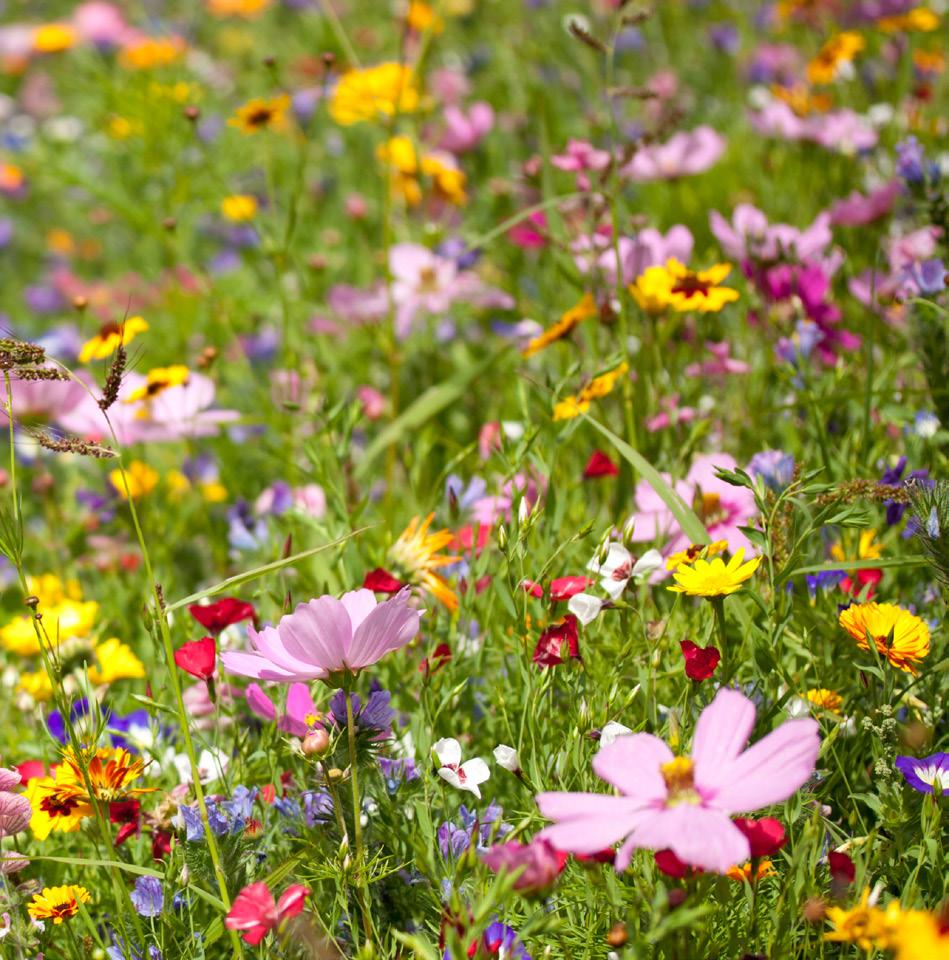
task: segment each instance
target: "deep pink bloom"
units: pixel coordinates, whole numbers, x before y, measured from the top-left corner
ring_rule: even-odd
[[[593,760],[593,772],[619,790],[619,795],[575,793],[542,793],[536,798],[542,814],[555,822],[539,834],[559,849],[588,854],[623,840],[617,855],[616,869],[626,870],[636,849],[671,850],[683,863],[720,873],[748,860],[752,850],[748,839],[730,818],[735,814],[745,813],[786,800],[806,782],[814,770],[820,744],[817,722],[810,718],[787,721],[745,751],[757,714],[753,702],[737,691],[723,688],[697,719],[691,760],[676,759],[666,744],[651,734],[624,735],[600,751]]]
[[[719,664],[721,657],[720,651],[715,647],[711,645],[703,648],[688,640],[680,641],[680,646],[685,662],[685,671],[690,680],[700,682],[710,678]]]
[[[621,175],[642,182],[664,179],[670,179],[702,173],[710,168],[718,161],[726,147],[726,140],[710,126],[703,125],[693,130],[676,133],[665,144],[652,144],[640,147],[629,162],[620,171]]]
[[[210,680],[214,675],[216,656],[216,644],[214,638],[206,637],[199,640],[186,642],[174,652],[174,658],[176,665],[187,673],[199,679]]]
[[[745,836],[749,843],[751,857],[756,859],[773,856],[784,846],[787,840],[786,832],[782,823],[775,818],[767,817],[756,819],[739,817],[734,820],[735,825]]]
[[[248,628],[255,653],[228,651],[221,655],[224,665],[230,672],[259,679],[288,682],[326,679],[332,674],[344,671],[356,672],[378,661],[387,653],[404,647],[418,633],[420,612],[409,606],[409,590],[404,590],[394,597],[378,603],[370,590],[362,589],[344,594],[341,599],[328,595],[299,604],[294,612],[281,618],[276,627],[266,627],[259,632]]]
[[[515,841],[497,844],[488,849],[482,856],[483,861],[494,873],[522,871],[514,884],[514,889],[526,894],[542,893],[550,887],[564,868],[568,854],[556,849],[546,840],[536,837],[527,844]]]
[[[314,702],[308,685],[304,683],[294,683],[290,685],[287,692],[285,713],[278,718],[276,709],[272,701],[258,684],[254,683],[249,685],[246,691],[246,701],[252,712],[268,722],[278,721],[278,729],[301,738],[318,726],[319,713]]]
[[[228,929],[241,931],[244,941],[253,946],[258,945],[266,934],[277,927],[283,921],[298,915],[303,909],[305,899],[311,891],[303,885],[295,884],[288,887],[276,903],[266,883],[258,882],[244,887],[237,896],[225,920],[225,925]]]
[[[389,572],[382,568],[376,568],[367,572],[364,578],[363,588],[375,592],[387,594],[393,594],[397,593],[406,586]]]
[[[873,222],[889,213],[901,189],[900,180],[894,179],[865,196],[856,191],[834,204],[830,211],[832,226],[862,226]]]
[[[560,665],[571,659],[580,659],[577,619],[573,614],[567,614],[562,622],[543,631],[538,640],[533,656],[533,662],[542,668],[546,668]]]
[[[584,576],[565,576],[551,581],[550,588],[550,596],[553,601],[561,601],[568,600],[573,596],[585,590],[585,588],[595,582]]]
[[[615,476],[619,474],[619,469],[613,462],[608,455],[599,450],[594,450],[589,459],[584,469],[583,474],[583,479],[592,479],[607,476]]]
[[[445,130],[438,144],[439,149],[457,153],[462,153],[475,149],[481,141],[493,128],[495,117],[493,108],[485,101],[478,101],[469,106],[467,113],[455,105],[450,105],[445,108],[443,115]]]
[[[538,249],[547,245],[548,239],[546,234],[547,224],[547,219],[544,211],[535,211],[510,229],[507,235],[509,240],[516,245],[526,249]]]

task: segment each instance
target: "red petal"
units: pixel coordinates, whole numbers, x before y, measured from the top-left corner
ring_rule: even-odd
[[[227,627],[243,620],[253,618],[255,614],[253,605],[232,597],[226,597],[207,605],[189,605],[189,611],[194,619],[202,626],[212,634],[217,634]]]
[[[376,568],[365,575],[363,584],[363,588],[376,592],[390,594],[398,593],[405,585],[385,570],[382,568]]]
[[[583,472],[584,479],[591,479],[606,476],[613,476],[618,475],[619,469],[606,454],[599,450],[595,450],[591,455]]]
[[[554,579],[550,585],[550,592],[552,600],[557,601],[568,600],[573,596],[584,591],[593,581],[584,576],[568,576]]]
[[[734,823],[749,841],[751,857],[755,858],[768,857],[773,855],[785,845],[787,838],[785,829],[781,822],[773,818],[766,817],[757,820],[749,818],[735,818]]]
[[[214,675],[216,655],[216,643],[213,637],[206,637],[199,640],[185,643],[175,652],[174,657],[176,664],[187,673],[199,679],[208,680]]]

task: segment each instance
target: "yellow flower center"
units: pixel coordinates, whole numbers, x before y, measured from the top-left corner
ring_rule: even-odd
[[[697,500],[696,507],[700,517],[706,525],[713,525],[724,521],[727,517],[727,510],[723,507],[720,496],[715,493],[708,493],[702,492]]]
[[[677,757],[671,761],[661,765],[660,770],[668,791],[666,806],[673,806],[681,804],[699,804],[701,799],[694,785],[694,765],[691,759],[684,757]]]

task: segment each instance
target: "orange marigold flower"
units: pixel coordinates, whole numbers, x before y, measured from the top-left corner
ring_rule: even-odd
[[[898,669],[915,674],[917,670],[915,665],[924,659],[930,651],[930,633],[925,621],[893,603],[854,603],[839,614],[839,623],[857,642],[858,648],[870,650],[869,641],[873,641],[877,651]]]

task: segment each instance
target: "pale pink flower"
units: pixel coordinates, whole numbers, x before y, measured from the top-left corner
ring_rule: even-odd
[[[733,815],[750,813],[788,799],[807,781],[814,771],[820,744],[818,724],[810,718],[787,721],[745,751],[757,714],[753,702],[738,691],[722,688],[697,721],[691,758],[676,758],[662,739],[643,733],[623,736],[598,752],[593,761],[594,773],[618,790],[620,795],[551,792],[538,795],[537,802],[544,816],[556,822],[539,834],[558,849],[578,854],[592,854],[623,840],[615,861],[616,870],[626,870],[636,849],[671,849],[683,863],[720,874],[750,858],[749,840],[730,819]]]
[[[387,653],[402,648],[414,638],[419,628],[420,611],[409,607],[409,591],[405,588],[395,596],[378,603],[372,591],[361,589],[344,594],[341,599],[327,595],[300,604],[293,613],[282,617],[276,627],[266,627],[258,633],[250,626],[249,633],[255,653],[229,651],[222,654],[223,665],[230,672],[259,679],[287,682],[321,680],[344,671],[355,673],[375,663]]]
[[[244,941],[252,946],[257,946],[268,932],[278,927],[281,922],[297,915],[303,910],[305,898],[310,894],[310,890],[303,885],[295,884],[288,887],[276,902],[266,883],[258,882],[244,887],[238,894],[225,920],[226,929],[241,931]]]
[[[82,39],[95,45],[107,47],[120,46],[129,41],[134,36],[134,31],[125,21],[121,10],[113,4],[99,0],[90,0],[77,6],[73,14],[72,23]]]
[[[29,381],[11,378],[11,388],[15,420],[32,420],[37,419],[57,424],[61,416],[83,402],[86,396],[86,387],[72,379],[61,381]],[[87,382],[92,380],[82,373],[81,378]]]
[[[786,102],[771,97],[760,109],[753,111],[749,114],[749,119],[752,126],[756,131],[764,136],[793,141],[801,140],[807,138],[810,129],[805,119],[798,116]]]
[[[480,785],[490,779],[490,771],[485,761],[481,758],[474,758],[462,763],[461,745],[455,738],[444,738],[437,741],[432,748],[439,765],[437,772],[442,779],[458,789],[471,793],[479,799],[481,798]]]
[[[660,411],[645,420],[646,427],[649,432],[656,432],[681,423],[687,423],[693,421],[698,415],[697,409],[690,406],[679,406],[680,393],[674,393],[662,397],[659,401]]]
[[[853,191],[846,197],[836,202],[831,209],[831,224],[835,226],[864,226],[884,216],[890,212],[901,189],[900,180],[894,179],[865,196],[857,191]]]
[[[810,226],[802,230],[784,223],[769,224],[766,214],[749,204],[739,204],[733,211],[730,223],[716,210],[709,213],[710,228],[726,255],[732,259],[744,261],[749,260],[769,262],[781,259],[813,260],[822,256],[832,241],[830,214],[825,212],[818,215]],[[828,254],[821,263],[826,268],[833,257]]]
[[[748,364],[730,356],[730,344],[726,341],[718,342],[706,341],[705,347],[712,354],[712,358],[699,363],[694,363],[685,367],[686,376],[724,376],[747,373],[750,368]]]
[[[726,147],[726,140],[711,127],[704,125],[690,131],[684,131],[674,134],[665,144],[652,144],[640,147],[629,162],[620,171],[622,176],[641,182],[682,177],[699,174],[711,168],[720,158]]]
[[[446,107],[443,114],[445,128],[438,145],[440,149],[455,153],[462,153],[475,149],[483,138],[490,132],[494,125],[495,115],[492,107],[484,101],[477,101],[468,107],[467,113],[458,106],[452,105]]]
[[[386,407],[386,399],[380,391],[369,385],[363,385],[357,388],[356,394],[362,408],[362,412],[365,417],[370,420],[375,420],[380,418],[384,414]]]
[[[596,232],[590,236],[580,238],[572,247],[578,269],[584,273],[599,271],[607,283],[613,287],[616,282],[617,248],[623,284],[631,283],[649,267],[663,265],[671,258],[687,264],[692,254],[694,239],[688,228],[682,225],[674,225],[665,234],[653,228],[644,229],[634,236],[619,236],[615,250],[609,230]]]
[[[308,685],[304,683],[294,683],[290,685],[287,692],[285,712],[278,717],[274,704],[258,684],[253,683],[248,686],[246,693],[247,704],[256,715],[270,722],[277,720],[278,729],[288,733],[293,736],[302,737],[318,725],[319,713],[314,702]]]

